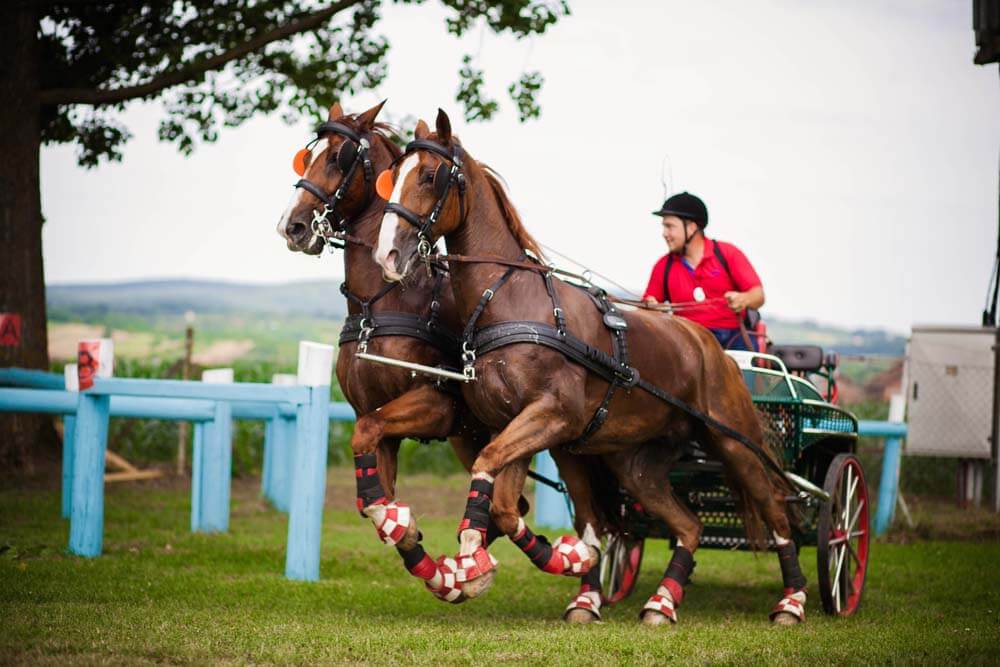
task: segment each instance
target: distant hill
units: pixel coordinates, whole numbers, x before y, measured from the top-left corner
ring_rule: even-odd
[[[199,280],[157,280],[110,284],[65,284],[47,286],[47,295],[50,321],[57,323],[80,323],[105,326],[108,330],[143,331],[174,340],[183,335],[183,314],[189,310],[196,312],[199,333],[211,340],[249,339],[255,343],[255,355],[265,356],[288,346],[293,351],[295,341],[312,336],[331,337],[348,311],[337,281],[311,281],[259,285]],[[850,329],[773,317],[765,312],[769,335],[777,343],[817,344],[845,355],[876,355],[903,356],[905,337],[879,329]]]
[[[48,308],[61,319],[68,319],[75,315],[87,321],[102,314],[149,316],[182,314],[189,310],[199,314],[242,314],[295,315],[326,318],[342,318],[346,312],[346,302],[339,290],[339,283],[332,281],[313,281],[258,285],[219,281],[183,280],[162,280],[107,284],[83,284],[51,285],[47,287]]]

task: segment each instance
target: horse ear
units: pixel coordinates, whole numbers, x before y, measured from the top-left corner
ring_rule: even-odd
[[[436,120],[436,130],[439,142],[445,145],[449,144],[451,140],[452,134],[450,119],[444,111],[439,108]]]
[[[365,129],[371,129],[374,125],[375,120],[387,100],[383,100],[382,102],[364,112],[357,117],[357,122],[360,128]]]
[[[414,137],[417,139],[426,139],[430,132],[428,125],[421,118],[418,122],[414,131]]]
[[[329,114],[329,120],[335,120],[343,117],[344,113],[340,104],[339,101],[333,104],[330,109]]]

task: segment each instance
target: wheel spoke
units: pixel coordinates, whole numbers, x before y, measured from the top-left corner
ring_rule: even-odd
[[[849,538],[852,539],[857,538],[855,537],[860,537],[866,534],[866,530],[857,530],[859,531],[854,531],[850,533]]]
[[[860,499],[858,506],[855,512],[847,526],[844,532],[850,533],[853,531],[856,524],[865,505],[864,499]]]
[[[847,474],[844,480],[844,497],[843,508],[837,528],[843,528],[846,524],[850,515],[851,497],[851,485],[852,469],[848,466],[846,470]]]
[[[836,611],[839,613],[841,606],[840,602],[841,574],[845,558],[846,550],[842,545],[837,551],[837,556],[835,569],[833,578],[834,582],[832,593],[834,600]]]
[[[860,559],[856,551],[850,542],[845,542],[846,549],[857,564],[858,568],[860,568],[862,564]]]

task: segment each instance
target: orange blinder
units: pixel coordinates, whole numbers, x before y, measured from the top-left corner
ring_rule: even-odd
[[[380,173],[376,181],[376,192],[383,200],[390,201],[394,186],[393,173],[391,169],[387,169]]]
[[[308,148],[304,148],[295,153],[293,160],[293,169],[300,177],[304,176],[308,163],[311,157],[311,152]]]

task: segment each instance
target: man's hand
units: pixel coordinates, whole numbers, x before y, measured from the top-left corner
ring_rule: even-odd
[[[745,293],[736,291],[729,291],[724,294],[728,307],[733,311],[737,313],[741,312],[748,307],[749,301]]]
[[[738,313],[748,308],[753,308],[758,309],[762,307],[765,301],[763,289],[761,286],[756,286],[745,292],[733,291],[729,291],[724,294],[728,307],[735,312]]]
[[[658,302],[655,297],[651,296],[646,296],[644,299],[645,304],[648,306],[654,306],[658,304]]]

